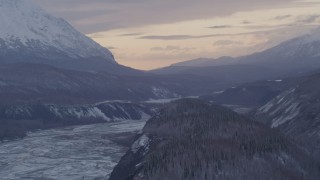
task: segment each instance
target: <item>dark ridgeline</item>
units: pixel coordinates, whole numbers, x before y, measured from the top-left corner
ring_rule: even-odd
[[[189,99],[183,99],[171,103],[163,109],[155,116],[148,121],[141,134],[115,168],[111,175],[110,180],[141,180],[145,179],[156,180],[185,180],[192,179],[197,180],[216,179],[220,180],[231,179],[256,180],[279,179],[283,180],[306,179],[310,180],[319,178],[319,164],[317,164],[302,150],[276,130],[273,130],[259,123],[250,120],[227,109],[217,106],[208,104],[199,100]]]
[[[293,87],[309,78],[309,76],[302,76],[300,77],[296,77],[281,79],[267,80],[241,84],[237,86],[229,88],[223,91],[219,91],[204,95],[200,96],[200,100],[201,99],[208,101],[213,101],[216,103],[224,105],[237,105],[241,106],[254,108],[258,108],[262,106],[283,92]]]

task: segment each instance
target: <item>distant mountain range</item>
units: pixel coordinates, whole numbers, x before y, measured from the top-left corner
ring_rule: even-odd
[[[216,59],[206,59],[202,58],[179,63],[163,68],[150,71],[151,73],[158,74],[188,74],[199,75],[213,78],[217,82],[221,82],[223,87],[243,83],[264,80],[275,79],[305,75],[320,68],[320,28],[318,28],[308,34],[292,39],[270,49],[257,53],[251,55],[233,58],[231,57],[223,57]]]
[[[188,76],[152,76],[144,72],[120,65],[115,60],[111,52],[107,49],[101,46],[75,29],[63,19],[54,17],[44,11],[40,8],[29,1],[19,0],[1,0],[0,5],[0,63],[1,67],[0,86],[0,90],[1,104],[28,103],[91,103],[95,101],[108,100],[142,100],[177,97],[199,92],[212,85],[204,87],[205,83],[212,84],[210,78],[200,80],[200,77]],[[193,84],[193,87],[187,84]]]

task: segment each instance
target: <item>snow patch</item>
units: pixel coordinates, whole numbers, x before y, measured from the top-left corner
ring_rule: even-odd
[[[299,103],[294,103],[292,104],[286,108],[285,107],[285,112],[284,110],[283,115],[277,118],[273,119],[271,127],[274,128],[275,128],[289,121],[290,120],[291,120],[298,116],[300,112]]]
[[[292,100],[286,100],[287,97],[291,94],[295,92],[295,89],[293,88],[281,94],[274,99],[270,101],[266,104],[260,108],[258,110],[258,114],[267,113],[269,113],[269,115],[274,115],[282,109],[282,108],[287,106],[291,104],[292,102]],[[270,111],[274,108],[272,107],[277,107],[276,109],[271,112]]]
[[[263,106],[258,110],[260,114],[261,113],[267,113],[274,105],[273,101],[270,102]]]
[[[282,82],[284,81],[280,79],[278,80],[268,80],[268,82]]]
[[[176,100],[181,99],[179,98],[169,98],[167,99],[151,99],[147,101],[145,101],[145,103],[149,103],[160,104],[169,103]]]
[[[61,118],[70,116],[74,117],[78,119],[85,118],[100,118],[106,121],[110,121],[110,117],[109,119],[99,108],[95,107],[79,108],[81,107],[57,107],[53,105],[50,105],[49,108],[50,111],[56,116]]]
[[[149,146],[150,140],[148,136],[144,134],[139,138],[139,139],[135,141],[131,148],[131,150],[133,153],[137,153],[142,147],[143,149],[143,153],[146,154],[149,150]]]
[[[274,128],[275,128],[289,121],[290,120],[291,120],[299,115],[299,111],[297,111],[289,115],[283,116],[280,117],[273,120],[272,123],[271,127]]]
[[[131,101],[123,100],[105,100],[107,101],[103,101],[95,103],[96,107],[98,105],[112,103],[133,103]]]
[[[27,117],[31,117],[32,115],[32,109],[31,109],[27,106],[20,106],[18,107],[14,107],[6,109],[5,112],[6,115],[12,117],[22,116]]]
[[[226,91],[217,91],[213,92],[213,94],[221,94],[225,92]]]

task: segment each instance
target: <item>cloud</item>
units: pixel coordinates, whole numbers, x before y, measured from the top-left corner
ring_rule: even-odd
[[[150,49],[150,51],[157,52],[174,52],[189,51],[191,51],[197,49],[195,48],[184,47],[178,46],[169,45],[165,47],[154,47]]]
[[[268,31],[256,31],[252,32],[243,33],[227,34],[216,34],[198,35],[156,35],[144,36],[138,37],[138,39],[142,39],[157,40],[164,40],[168,41],[175,40],[181,40],[198,39],[205,38],[216,37],[233,36],[241,36],[246,35],[263,34],[268,33]]]
[[[220,29],[231,28],[234,26],[228,25],[220,25],[216,26],[212,26],[207,28],[214,29]]]
[[[251,24],[253,23],[247,20],[245,20],[241,22],[243,23],[241,24]]]
[[[134,36],[139,36],[143,34],[141,33],[129,33],[125,34],[121,34],[117,36],[123,37]]]
[[[110,0],[57,0],[32,0],[45,9],[58,16],[65,18],[81,31],[88,34],[103,31],[120,28],[135,27],[147,25],[169,23],[208,18],[227,16],[239,12],[262,9],[274,8],[297,0],[254,0],[256,1],[248,0],[199,0],[197,1],[191,0]]]
[[[159,47],[153,47],[149,50],[152,51],[164,51],[165,48]]]
[[[151,35],[149,36],[143,36],[138,38],[138,39],[142,39],[157,40],[180,40],[193,39],[198,37],[199,36],[185,35]]]
[[[291,15],[283,15],[281,16],[277,16],[272,19],[277,20],[282,20],[287,19],[293,16]]]
[[[313,0],[315,1],[309,0],[302,0],[294,2],[298,5],[305,6],[319,5],[320,3],[318,0]]]
[[[214,44],[212,45],[217,46],[223,46],[238,45],[243,45],[243,43],[239,41],[225,40],[221,40],[214,42]]]
[[[257,29],[255,30],[260,29],[276,29],[288,27],[293,25],[291,24],[279,24],[277,25],[253,25],[245,26],[242,28],[251,29]]]

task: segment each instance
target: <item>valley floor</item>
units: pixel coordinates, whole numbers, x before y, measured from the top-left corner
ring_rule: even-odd
[[[118,135],[134,132],[141,130],[145,124],[146,120],[134,121],[128,121],[100,124],[77,126],[39,131],[30,133],[23,139],[2,143],[0,143],[0,176],[2,180],[30,179],[37,180],[55,179],[59,180],[63,179],[74,180],[84,179],[88,180],[95,179],[103,179],[109,175],[127,149],[125,146],[111,140]]]

